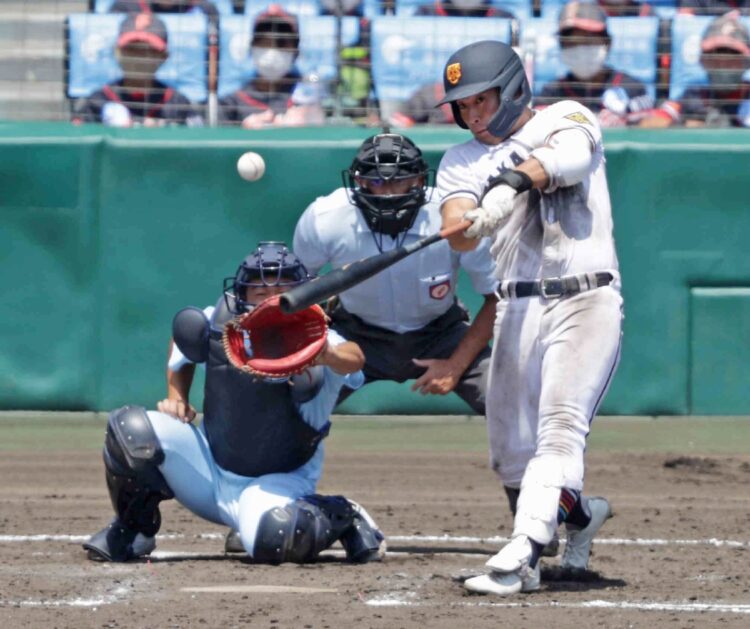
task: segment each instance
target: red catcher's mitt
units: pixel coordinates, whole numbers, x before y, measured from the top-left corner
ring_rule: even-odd
[[[223,343],[226,355],[231,364],[249,374],[261,377],[284,377],[302,372],[312,364],[325,347],[328,330],[326,315],[320,306],[314,305],[297,313],[285,314],[280,310],[278,294],[265,300],[251,311],[226,323],[223,334]],[[244,333],[247,333],[252,350],[249,355],[246,346]]]

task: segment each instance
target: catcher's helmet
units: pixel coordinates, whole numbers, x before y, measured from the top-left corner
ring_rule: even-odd
[[[261,241],[255,250],[242,261],[234,276],[224,278],[224,296],[228,309],[235,314],[241,314],[253,306],[245,300],[246,288],[251,287],[276,286],[294,286],[308,281],[311,277],[306,268],[293,252],[289,250],[285,243],[276,241]]]
[[[381,251],[382,235],[396,236],[407,231],[413,224],[419,209],[426,203],[431,170],[423,158],[421,150],[408,138],[400,134],[385,132],[366,139],[360,147],[349,169],[342,171],[342,177],[349,201],[360,209],[369,228],[381,237],[376,239],[376,243]],[[377,194],[369,189],[368,184],[377,184],[408,179],[422,177],[421,181],[412,186],[407,192],[399,194]]]
[[[451,103],[456,123],[463,128],[468,128],[455,101],[480,93],[492,88],[498,88],[500,104],[497,111],[487,126],[488,131],[496,137],[503,138],[508,136],[513,126],[531,101],[531,90],[520,58],[510,46],[498,41],[485,40],[470,44],[453,53],[446,63],[443,77],[445,92],[445,96],[437,105]]]

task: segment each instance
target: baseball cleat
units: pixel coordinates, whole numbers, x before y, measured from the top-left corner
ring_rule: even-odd
[[[341,543],[347,553],[347,559],[356,563],[368,563],[374,561],[381,561],[386,554],[387,546],[384,535],[368,512],[360,504],[348,499],[355,513],[352,526],[341,538]]]
[[[505,596],[538,590],[540,586],[540,569],[538,561],[534,568],[530,567],[529,562],[532,557],[532,545],[527,536],[521,535],[515,537],[502,549],[487,561],[486,566],[492,570],[491,574],[481,575],[467,580],[464,584],[465,589],[473,592]]]
[[[155,538],[151,536],[146,536],[140,533],[136,534],[122,525],[116,517],[111,523],[90,537],[83,545],[89,559],[93,561],[123,562],[149,555],[156,548]]]
[[[510,596],[515,594],[535,591],[540,589],[540,568],[538,563],[535,568],[530,571],[523,579],[517,572],[505,573],[493,572],[468,579],[464,582],[464,587],[469,591],[484,594],[492,594],[500,596]]]
[[[225,553],[242,553],[246,552],[241,540],[241,538],[238,530],[230,529],[225,538]]]
[[[575,570],[587,570],[592,544],[595,536],[606,520],[612,516],[610,505],[606,498],[600,497],[588,497],[587,503],[591,517],[590,523],[583,529],[566,524],[567,538],[561,562],[561,568]]]

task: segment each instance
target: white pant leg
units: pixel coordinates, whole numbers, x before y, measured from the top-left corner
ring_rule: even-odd
[[[548,543],[557,525],[557,511],[560,488],[565,487],[580,491],[583,487],[585,445],[591,422],[606,391],[619,361],[622,317],[622,298],[614,288],[605,287],[556,302],[548,308],[542,319],[540,342],[542,355],[541,386],[536,451],[524,474],[513,535],[526,534],[541,543]]]
[[[210,521],[218,523],[226,523],[216,501],[215,490],[217,479],[217,468],[213,460],[204,432],[191,424],[186,424],[168,415],[155,411],[148,411],[148,416],[165,454],[165,460],[159,467],[168,484],[181,504],[197,515]]]
[[[497,307],[492,355],[487,397],[487,427],[490,446],[491,465],[506,486],[519,487],[528,461],[534,456],[536,446],[539,394],[541,383],[541,356],[538,338],[541,321],[544,310],[540,300],[532,299],[499,300]]]
[[[304,467],[289,473],[268,474],[253,480],[241,493],[232,510],[236,515],[236,521],[235,526],[239,531],[242,543],[247,552],[252,556],[260,519],[268,511],[277,507],[283,507],[303,496],[315,493],[316,485],[315,479],[311,478],[301,471]]]

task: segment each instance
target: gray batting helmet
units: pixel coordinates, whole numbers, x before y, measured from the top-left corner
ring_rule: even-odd
[[[490,121],[487,128],[492,135],[502,138],[506,138],[515,123],[531,100],[531,91],[521,60],[510,46],[501,42],[486,40],[470,44],[453,53],[446,63],[443,80],[444,80],[445,96],[438,105],[450,102],[456,123],[463,128],[468,128],[455,101],[477,94],[492,88],[499,88],[500,104],[496,113]]]

